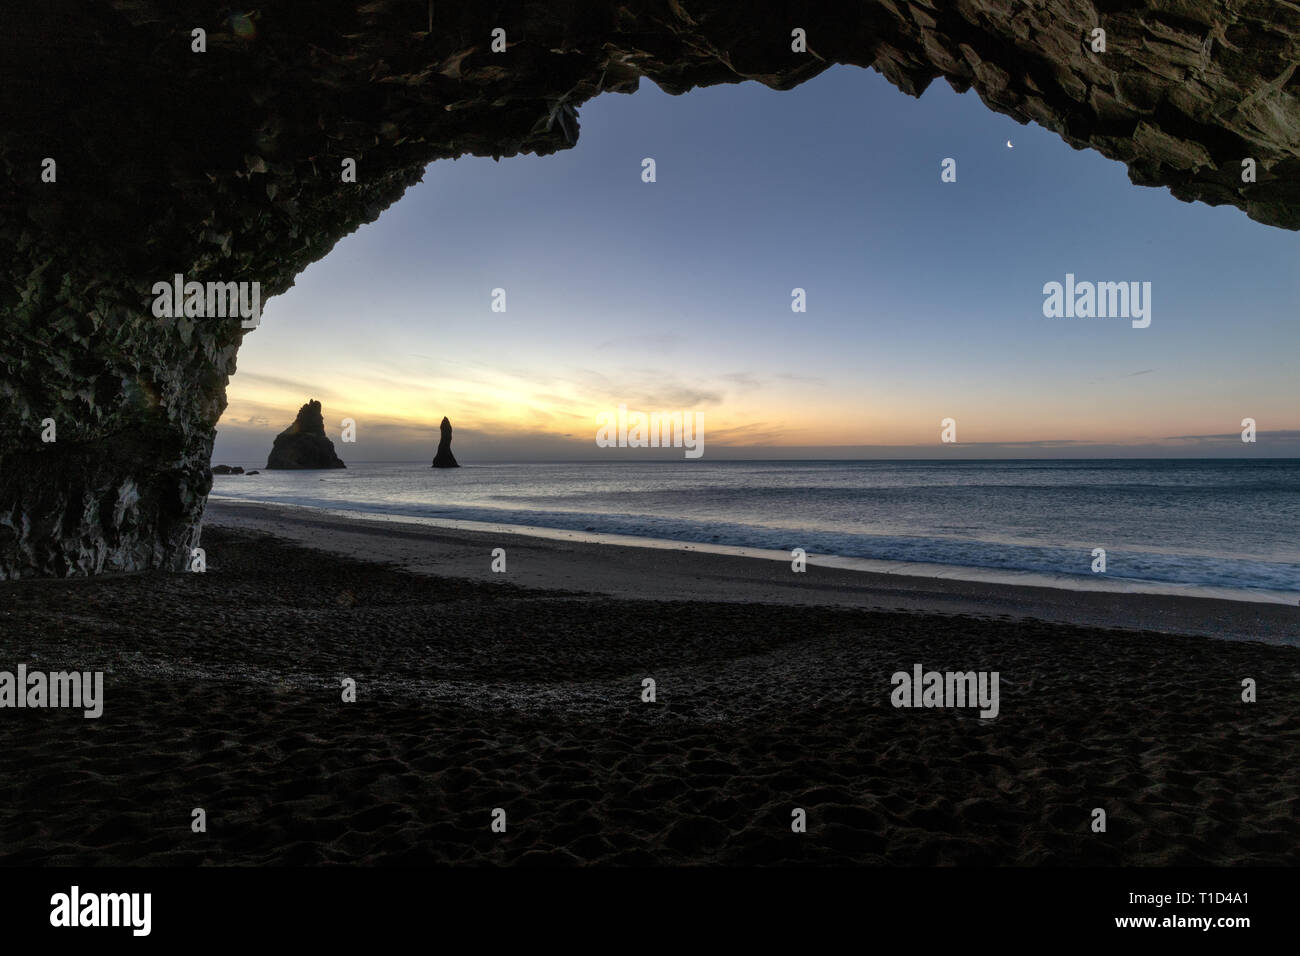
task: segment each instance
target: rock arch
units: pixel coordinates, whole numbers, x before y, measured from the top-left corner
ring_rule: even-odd
[[[786,90],[839,63],[875,68],[913,96],[940,76],[960,90],[973,87],[988,106],[1126,163],[1134,183],[1167,186],[1177,199],[1235,205],[1260,223],[1300,229],[1300,8],[1258,0],[1117,3],[1112,0],[861,0],[841,4],[794,0],[558,0],[486,3],[416,0],[258,4],[257,13],[224,15],[222,5],[191,0],[45,0],[8,11],[0,48],[0,469],[0,577],[184,567],[209,492],[211,443],[244,329],[238,321],[154,317],[150,287],[177,274],[198,282],[258,281],[263,299],[289,289],[296,274],[399,198],[433,160],[463,155],[545,154],[574,144],[579,105],[601,91],[631,92],[643,76],[675,94],[697,86],[752,80]],[[1097,26],[1106,30],[1107,50],[1095,53],[1088,39]],[[1241,161],[1256,161],[1256,182],[1242,182]],[[807,53],[791,50],[795,28],[806,33]],[[490,49],[496,28],[506,30],[506,52]],[[56,422],[57,441],[40,440],[46,419]],[[205,30],[205,53],[191,47],[195,28]],[[341,181],[347,159],[355,161],[356,183]]]

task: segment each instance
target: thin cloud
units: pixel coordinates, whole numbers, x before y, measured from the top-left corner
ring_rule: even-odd
[[[645,410],[666,409],[678,409],[687,410],[719,405],[724,400],[721,393],[671,380],[661,373],[638,373],[634,376],[613,377],[594,369],[574,369],[572,373],[572,384],[582,393],[590,395],[590,404],[623,404]]]
[[[322,387],[317,383],[308,383],[298,380],[249,371],[237,372],[232,377],[232,381],[246,382],[250,381],[273,386],[304,394],[322,400],[337,400],[337,394],[327,387]]]
[[[1091,379],[1089,383],[1112,381],[1125,378],[1137,377],[1155,372],[1158,369],[1150,368],[1115,376],[1110,376]]]
[[[780,426],[774,426],[764,422],[758,422],[726,428],[710,429],[706,418],[705,423],[705,435],[706,441],[727,445],[760,444],[774,444],[786,435],[788,430]]]
[[[744,389],[752,389],[761,387],[763,383],[751,373],[737,372],[724,374],[720,377],[724,380],[732,383]]]
[[[1174,436],[1166,440],[1177,441],[1199,441],[1216,442],[1228,440],[1241,442],[1241,431],[1219,434]],[[1275,430],[1271,431],[1257,430],[1257,437],[1278,440],[1288,440],[1300,438],[1300,430]]]
[[[808,384],[825,385],[825,379],[818,376],[789,373],[778,373],[775,377],[783,380]]]
[[[645,334],[612,338],[599,343],[598,349],[630,347],[634,348],[651,348],[666,351],[672,351],[687,343],[687,339],[684,335],[673,333],[661,333],[657,334]]]

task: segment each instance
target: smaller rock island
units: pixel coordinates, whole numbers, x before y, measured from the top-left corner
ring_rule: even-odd
[[[313,399],[301,407],[293,424],[276,437],[266,465],[266,470],[281,469],[315,469],[346,468],[344,462],[338,458],[332,442],[325,433],[321,402]]]
[[[432,468],[455,468],[459,466],[450,448],[452,437],[452,426],[448,418],[444,417],[441,422],[440,427],[441,437],[432,464]]]

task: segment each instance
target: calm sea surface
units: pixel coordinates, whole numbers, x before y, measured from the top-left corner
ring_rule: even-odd
[[[897,462],[700,462],[504,464],[435,471],[426,464],[354,464],[341,471],[277,472],[216,478],[212,496],[422,519],[454,519],[785,551],[801,546],[810,554],[1070,575],[1093,579],[1093,548],[1105,548],[1108,578],[1277,592],[1300,592],[1300,460]]]

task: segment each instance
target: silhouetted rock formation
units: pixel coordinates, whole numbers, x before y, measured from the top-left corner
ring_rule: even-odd
[[[1300,23],[1293,4],[1233,0],[1015,3],[999,0],[790,4],[784,0],[621,0],[615,3],[498,3],[323,0],[310,4],[258,4],[255,12],[218,18],[215,5],[179,0],[61,0],[5,4],[0,56],[8,80],[0,84],[0,561],[0,578],[187,567],[211,484],[211,447],[244,329],[230,319],[157,319],[150,310],[152,284],[179,274],[194,282],[259,281],[262,303],[292,286],[296,275],[401,197],[437,158],[553,153],[578,137],[577,108],[600,92],[632,93],[644,76],[673,95],[701,86],[748,81],[788,90],[838,63],[875,68],[904,92],[918,96],[937,77],[1021,122],[1036,121],[1071,144],[1126,163],[1134,183],[1168,187],[1175,198],[1236,206],[1261,223],[1300,229],[1300,116],[1296,76]],[[342,157],[356,159],[357,182],[340,182]],[[508,30],[508,52],[491,51],[491,31]],[[192,52],[191,30],[207,30],[207,53]],[[39,440],[47,416],[59,426],[57,443]],[[807,53],[790,48],[793,28],[806,32]],[[44,159],[57,159],[57,181],[42,181]],[[1093,52],[1092,29],[1106,30],[1106,52]]]
[[[294,423],[276,437],[266,467],[268,469],[312,469],[345,468],[345,464],[337,456],[332,442],[325,434],[321,402],[312,399],[300,409]]]
[[[240,475],[244,474],[244,469],[240,466],[230,466],[222,464],[211,467],[213,475]]]
[[[444,416],[440,425],[441,437],[432,464],[433,468],[454,468],[459,466],[450,448],[452,437],[452,427],[448,418]]]

